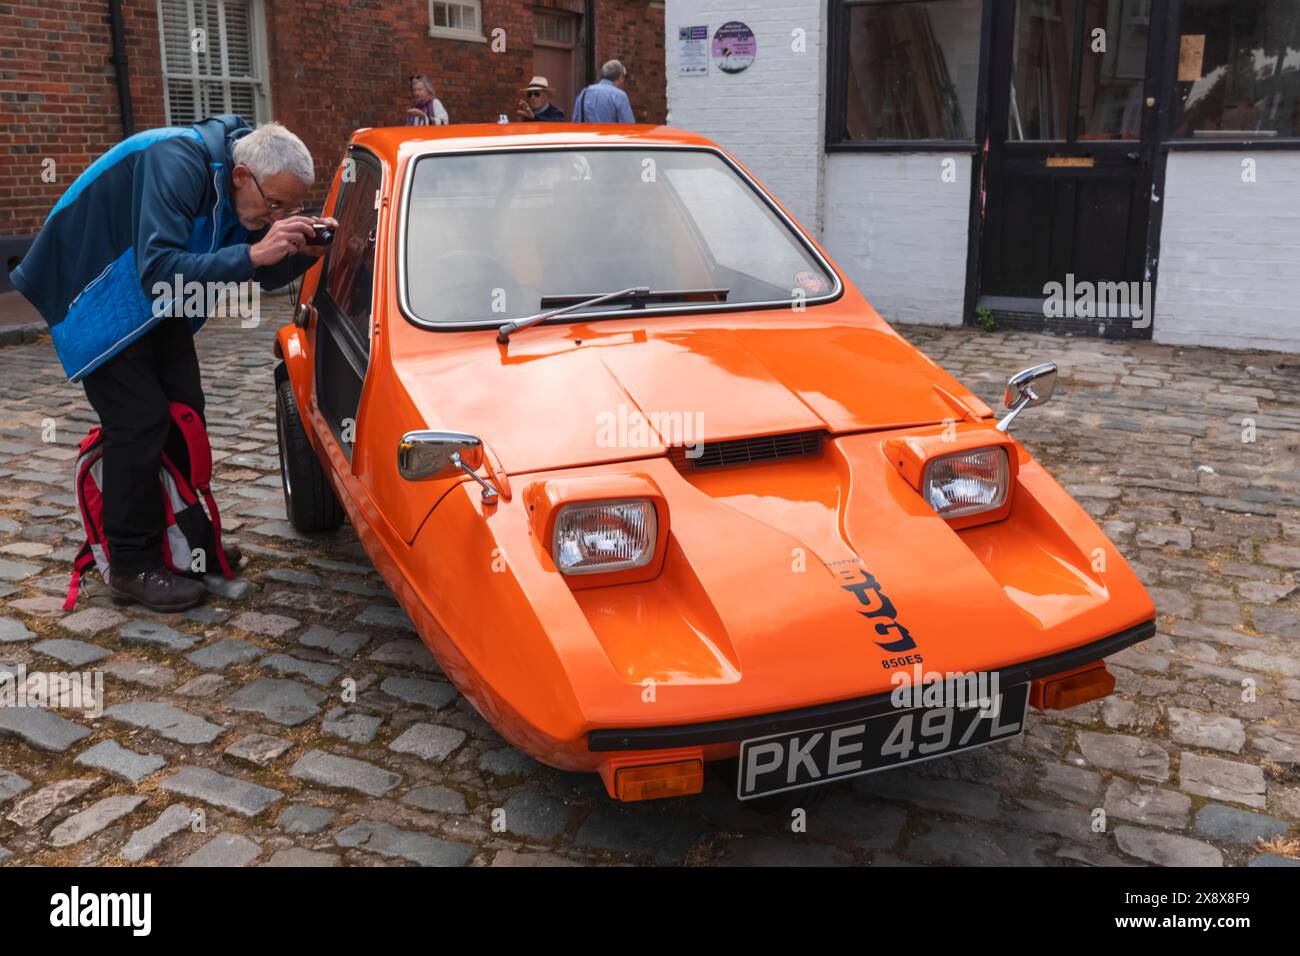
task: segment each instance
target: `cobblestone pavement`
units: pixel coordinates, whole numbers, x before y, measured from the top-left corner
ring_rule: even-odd
[[[1160,612],[1160,635],[1113,658],[1117,694],[1069,712],[1033,715],[1027,736],[1014,743],[840,784],[807,808],[807,832],[793,832],[787,812],[765,815],[733,801],[730,781],[715,774],[699,797],[620,807],[606,798],[596,777],[550,771],[507,746],[441,676],[346,527],[336,536],[307,539],[284,521],[273,418],[271,336],[289,310],[279,298],[272,319],[253,331],[214,322],[200,336],[220,499],[245,554],[243,595],[220,597],[176,620],[110,604],[96,578],[70,616],[59,609],[80,537],[68,488],[75,444],[94,421],[80,389],[64,383],[47,341],[0,350],[0,663],[44,671],[98,669],[105,673],[106,712],[96,720],[71,711],[0,708],[0,863],[21,864],[522,865],[541,863],[794,864],[1295,865],[1300,811],[1300,359],[961,330],[905,329],[906,334],[993,405],[1009,371],[1048,358],[1060,362],[1063,381],[1054,402],[1023,415],[1016,432],[1107,529],[1151,589]],[[338,687],[345,676],[356,680],[356,703],[341,703]]]

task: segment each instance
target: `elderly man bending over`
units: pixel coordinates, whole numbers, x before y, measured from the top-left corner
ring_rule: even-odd
[[[189,126],[140,132],[115,146],[84,171],[59,199],[26,257],[11,275],[14,285],[35,305],[49,325],[56,352],[70,381],[80,381],[103,426],[103,518],[109,549],[108,587],[115,598],[136,601],[155,611],[179,611],[201,603],[206,592],[201,582],[172,574],[163,563],[162,549],[165,515],[158,475],[162,452],[170,427],[169,402],[178,401],[203,414],[204,400],[193,337],[207,317],[178,302],[157,300],[155,288],[253,280],[268,288],[280,286],[307,270],[326,249],[315,245],[314,219],[299,215],[314,177],[313,160],[300,138],[276,123],[252,128],[238,116],[222,114]],[[236,566],[240,555],[232,546],[227,555]]]

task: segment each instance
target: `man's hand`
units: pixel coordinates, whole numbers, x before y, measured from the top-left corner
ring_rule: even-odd
[[[313,219],[303,216],[291,216],[273,223],[265,236],[258,242],[250,247],[250,258],[255,268],[276,264],[291,255],[305,250],[308,240],[314,238]]]
[[[535,113],[525,100],[518,100],[517,114],[525,121],[535,119]]]
[[[331,245],[318,245],[306,244],[302,249],[303,252],[314,257],[319,257],[325,254],[331,247]],[[314,221],[319,225],[324,225],[336,230],[338,227],[338,221],[332,217],[319,217]],[[315,233],[313,229],[312,237],[314,238]]]

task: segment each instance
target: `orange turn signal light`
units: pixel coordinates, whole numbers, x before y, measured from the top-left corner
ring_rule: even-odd
[[[1115,677],[1107,671],[1104,661],[1099,661],[1081,668],[1032,681],[1030,703],[1038,710],[1066,709],[1107,696],[1113,692],[1115,685]]]
[[[695,794],[701,792],[703,785],[703,761],[698,759],[664,764],[618,768],[615,777],[615,796],[622,801],[636,801]]]

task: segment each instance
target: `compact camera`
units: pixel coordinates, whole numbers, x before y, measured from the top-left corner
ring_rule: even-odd
[[[324,223],[314,223],[313,227],[315,231],[315,237],[311,244],[318,246],[329,246],[333,241],[335,234],[334,228]]]

